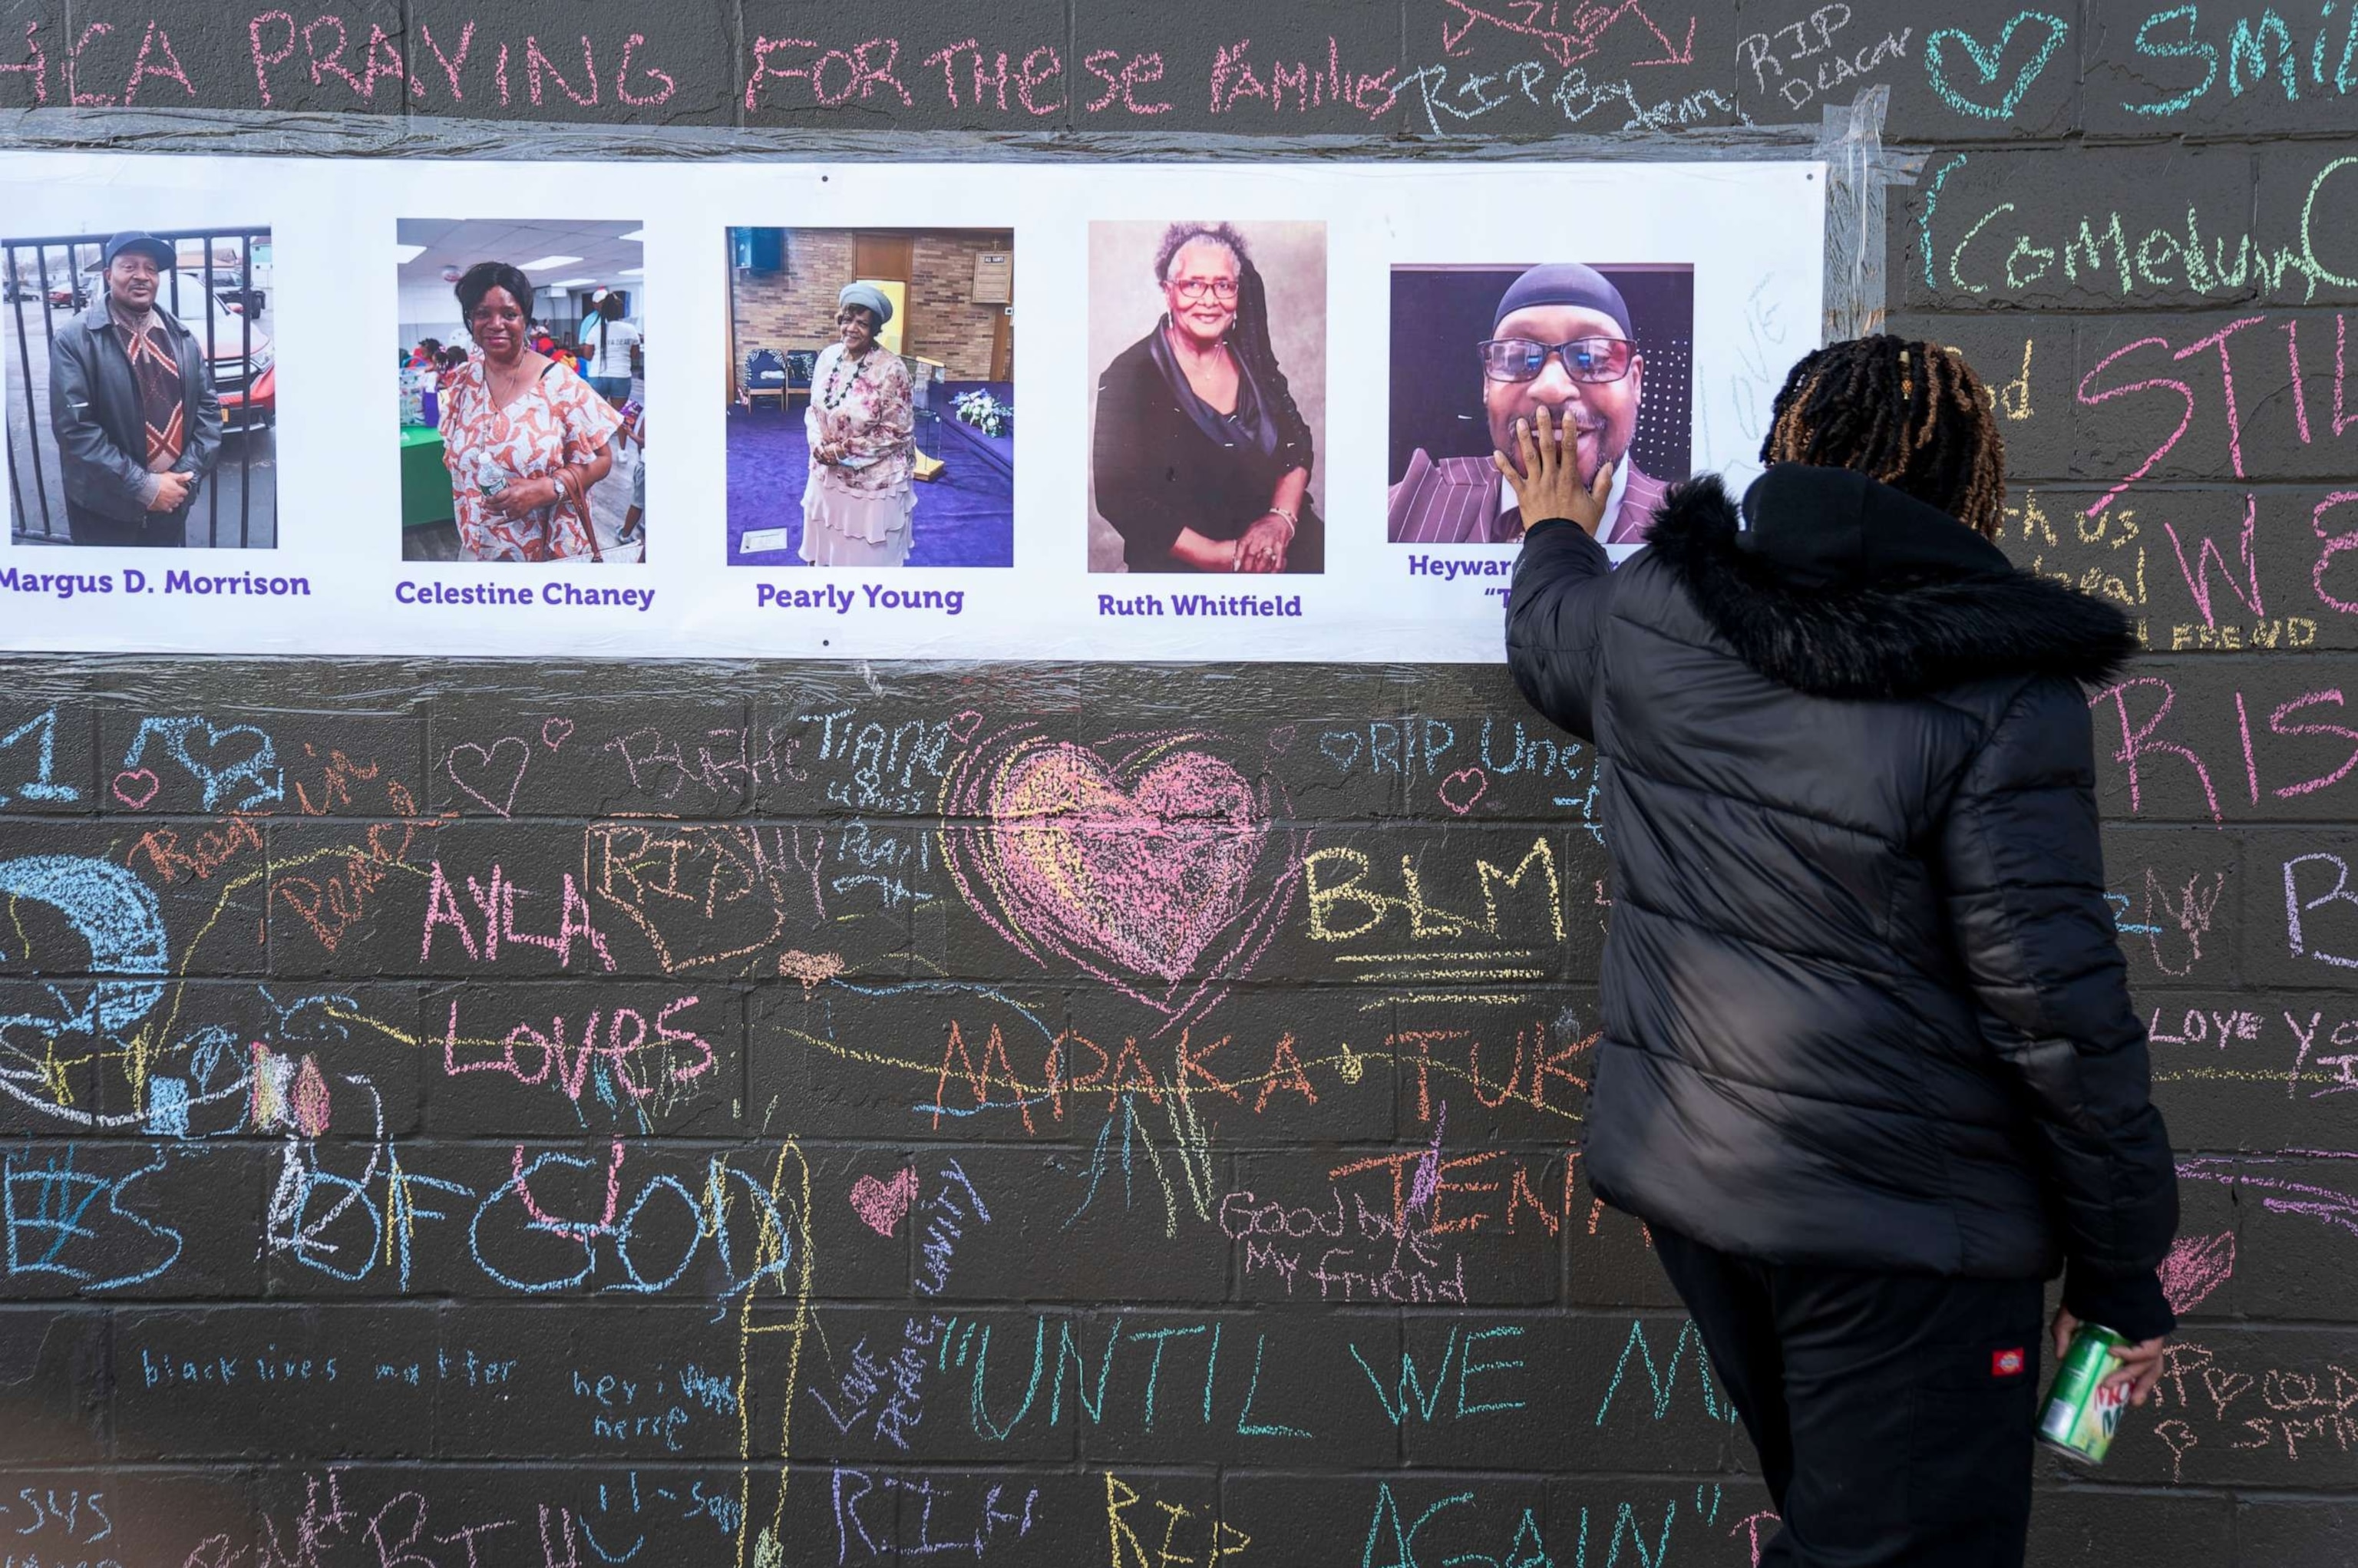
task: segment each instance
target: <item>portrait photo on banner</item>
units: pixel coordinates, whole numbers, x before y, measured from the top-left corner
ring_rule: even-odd
[[[960,228],[801,228],[749,226],[729,229],[729,404],[726,419],[728,563],[735,567],[1009,568],[1014,565],[1013,234],[1009,231]]]
[[[1159,222],[1106,221],[1089,224],[1087,349],[1093,385],[1087,560],[1090,572],[1315,574],[1325,571],[1324,465],[1326,406],[1326,227],[1319,222],[1186,220]]]
[[[401,558],[411,561],[642,563],[648,554],[644,232],[636,222],[401,218],[396,223],[398,362],[381,373],[400,382]]]
[[[0,348],[5,348],[11,546],[97,546],[142,548],[275,548],[278,542],[276,433],[277,386],[272,312],[273,232],[233,212],[196,226],[167,223],[128,210],[90,213],[87,232],[0,237]]]
[[[1575,439],[1580,478],[1592,485],[1603,465],[1614,467],[1599,541],[1626,546],[1644,542],[1669,485],[1689,477],[1693,460],[1693,267],[1689,264],[1530,263],[1393,266],[1390,280],[1390,352],[1387,537],[1391,544],[1519,544],[1524,524],[1513,491],[1492,460],[1496,450],[1517,461],[1517,422],[1535,421],[1541,407]]]

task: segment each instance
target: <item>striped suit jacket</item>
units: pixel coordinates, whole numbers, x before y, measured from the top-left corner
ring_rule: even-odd
[[[1401,481],[1390,490],[1387,536],[1393,544],[1516,543],[1523,524],[1519,507],[1501,507],[1499,475],[1487,457],[1432,458],[1423,449],[1417,449]],[[1600,536],[1601,543],[1628,545],[1642,543],[1663,503],[1667,486],[1632,466],[1611,528]]]

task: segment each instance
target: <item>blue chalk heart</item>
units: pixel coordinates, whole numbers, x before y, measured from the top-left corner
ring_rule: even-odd
[[[2010,118],[2068,32],[2069,24],[2061,17],[2028,10],[2006,22],[1994,48],[1986,48],[1961,29],[1948,28],[1934,32],[1925,39],[1923,57],[1930,84],[1949,106],[1960,113],[1982,118],[2003,121]],[[1997,81],[2002,59],[2017,28],[2027,22],[2043,24],[2050,31],[2044,42],[2017,74],[1996,107],[1974,102],[1957,91],[1943,76],[1943,44],[1952,40],[1967,53],[1979,75],[1979,86],[1986,88]]]

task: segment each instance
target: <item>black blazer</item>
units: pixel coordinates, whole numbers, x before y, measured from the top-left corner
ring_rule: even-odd
[[[1231,541],[1268,512],[1278,480],[1293,469],[1312,467],[1313,438],[1282,376],[1260,375],[1258,383],[1278,428],[1280,444],[1273,454],[1214,442],[1182,408],[1153,358],[1152,331],[1114,359],[1098,382],[1092,461],[1096,509],[1123,536],[1127,566],[1131,572],[1171,573],[1194,569],[1172,557],[1170,548],[1182,528],[1190,527],[1208,538]],[[1285,570],[1292,574],[1323,572],[1323,524],[1306,493]]]

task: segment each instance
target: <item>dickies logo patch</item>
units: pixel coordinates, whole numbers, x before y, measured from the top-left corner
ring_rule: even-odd
[[[1997,1379],[2013,1378],[2022,1375],[2026,1368],[2027,1361],[2025,1350],[2020,1346],[1992,1351],[1991,1357],[1991,1376]]]

